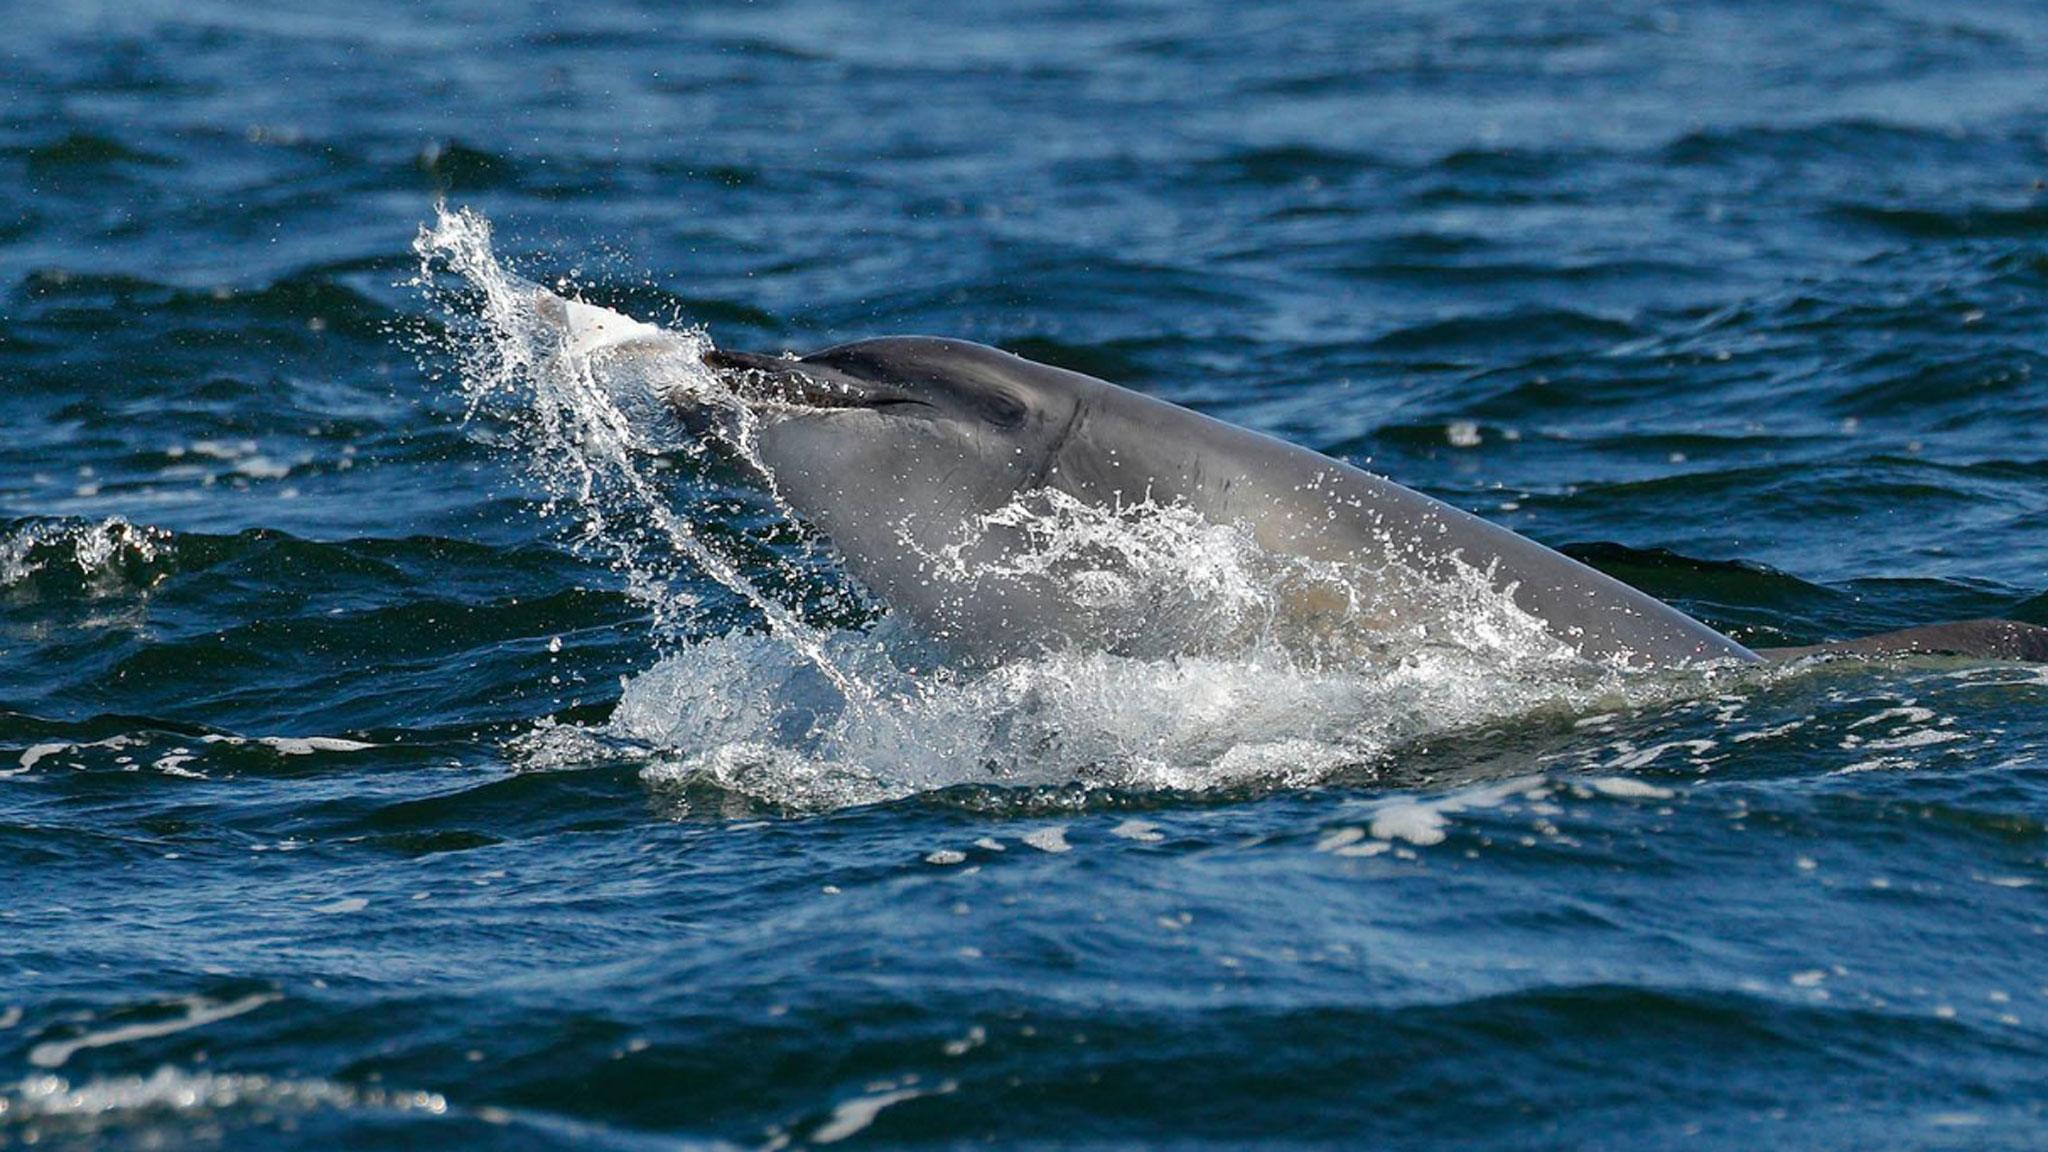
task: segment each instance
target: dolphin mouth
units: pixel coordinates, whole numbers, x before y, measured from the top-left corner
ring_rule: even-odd
[[[911,405],[928,408],[926,402],[889,385],[854,377],[837,370],[786,357],[713,349],[703,353],[702,360],[746,406],[759,410],[808,410],[887,409]]]

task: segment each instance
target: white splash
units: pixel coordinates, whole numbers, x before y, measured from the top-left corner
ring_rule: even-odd
[[[1388,667],[1307,668],[1266,650],[1243,657],[1142,658],[1087,651],[1062,651],[970,673],[923,665],[886,623],[871,633],[839,632],[825,640],[833,664],[870,686],[866,707],[854,707],[807,661],[771,637],[748,633],[710,638],[676,652],[626,682],[620,703],[602,734],[547,737],[556,764],[615,756],[619,740],[647,751],[643,779],[674,797],[699,784],[792,808],[830,808],[876,802],[959,785],[1196,792],[1235,787],[1281,788],[1313,785],[1341,772],[1370,773],[1395,750],[1432,735],[1544,709],[1578,709],[1611,700],[1619,690],[1610,675],[1503,677],[1498,666],[1458,648],[1426,648]],[[1675,688],[1648,680],[1628,687],[1645,704]]]
[[[512,272],[493,252],[489,222],[475,212],[438,209],[435,225],[421,229],[413,247],[421,263],[416,285],[443,304],[452,321],[446,351],[456,363],[472,417],[487,409],[510,418],[528,443],[534,473],[553,499],[549,509],[578,517],[580,544],[609,558],[666,629],[695,604],[676,584],[678,559],[735,592],[765,617],[774,632],[826,673],[850,696],[862,695],[861,685],[840,675],[823,654],[819,633],[759,589],[723,551],[704,540],[654,479],[653,458],[664,451],[700,452],[703,444],[687,435],[671,413],[679,399],[714,417],[708,429],[715,438],[751,457],[752,420],[701,359],[712,346],[701,331],[664,329],[557,293]],[[439,277],[453,273],[477,295],[467,303]]]
[[[125,590],[123,571],[127,565],[155,561],[170,541],[170,533],[154,527],[138,526],[116,515],[95,524],[61,521],[33,521],[18,526],[0,537],[0,589],[13,587],[54,565],[73,570],[87,581],[87,590],[96,594]]]
[[[994,512],[968,520],[955,539],[934,544],[905,535],[903,549],[922,555],[929,580],[958,584],[968,596],[979,583],[1053,584],[1069,608],[1058,635],[1121,654],[1161,659],[1192,655],[1234,657],[1269,649],[1296,664],[1349,667],[1390,665],[1419,650],[1448,647],[1480,655],[1507,676],[1585,663],[1572,649],[1499,589],[1490,575],[1453,559],[1449,576],[1425,576],[1398,561],[1329,560],[1275,553],[1260,546],[1245,526],[1214,523],[1192,507],[1149,501],[1105,507],[1052,488],[1025,491]]]

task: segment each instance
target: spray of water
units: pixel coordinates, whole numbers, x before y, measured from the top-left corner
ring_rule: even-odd
[[[511,271],[493,252],[489,222],[476,212],[441,208],[433,225],[421,228],[413,246],[421,264],[415,284],[440,302],[453,321],[448,349],[454,355],[472,418],[484,407],[514,414],[531,453],[532,469],[553,499],[579,517],[579,543],[609,558],[665,629],[693,600],[676,580],[670,558],[679,558],[741,597],[767,620],[774,634],[826,674],[842,692],[864,700],[866,688],[833,666],[818,632],[760,590],[733,561],[676,514],[663,490],[649,476],[651,457],[666,450],[699,451],[700,443],[683,437],[670,409],[679,403],[708,415],[706,433],[751,459],[753,418],[701,361],[711,345],[702,330],[670,330],[558,294]],[[451,273],[474,294],[471,305],[444,278]]]
[[[1406,743],[1551,706],[1581,711],[1697,690],[1578,661],[1479,572],[1438,584],[1423,612],[1411,587],[1393,607],[1359,590],[1386,586],[1386,573],[1271,556],[1240,531],[1177,507],[1101,508],[1051,492],[1032,492],[947,541],[906,540],[940,580],[970,560],[975,533],[997,531],[1021,543],[1004,560],[1019,578],[1059,581],[1085,618],[1074,632],[1102,642],[1054,647],[973,669],[953,665],[892,617],[865,631],[813,627],[760,589],[758,564],[724,552],[675,508],[654,470],[661,453],[701,452],[709,442],[752,462],[754,419],[701,363],[710,342],[702,331],[664,328],[566,297],[512,273],[492,253],[488,223],[474,212],[443,212],[419,234],[420,285],[450,316],[447,342],[470,407],[512,415],[536,475],[592,553],[606,558],[653,605],[658,623],[687,616],[684,576],[708,575],[758,610],[768,632],[690,633],[626,685],[610,723],[596,729],[544,724],[518,743],[524,761],[539,768],[632,751],[655,790],[690,805],[707,792],[803,809],[865,803],[959,785],[1195,790],[1308,784],[1338,771],[1369,771]],[[673,416],[677,400],[708,418],[685,429]]]
[[[1535,672],[1580,664],[1580,657],[1498,588],[1491,576],[1453,560],[1451,578],[1428,578],[1395,560],[1325,559],[1275,553],[1262,548],[1245,525],[1213,522],[1192,507],[1149,500],[1133,504],[1096,505],[1054,488],[1022,492],[1003,508],[963,523],[959,536],[935,546],[905,534],[900,546],[923,557],[929,579],[969,589],[989,580],[1056,585],[1068,613],[1064,632],[1108,651],[1156,660],[1195,655],[1242,659],[1274,656],[1296,666],[1351,671],[1394,664],[1435,647],[1485,655],[1502,669]],[[984,546],[990,534],[999,534],[1001,547]]]

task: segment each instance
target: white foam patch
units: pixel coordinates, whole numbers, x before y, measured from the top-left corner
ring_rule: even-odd
[[[259,742],[285,755],[300,756],[323,752],[353,752],[367,750],[377,746],[373,744],[349,739],[317,737],[262,737]]]
[[[235,472],[253,479],[281,479],[289,476],[293,469],[291,465],[266,456],[257,455],[237,462]]]
[[[983,1026],[975,1025],[961,1038],[947,1041],[942,1047],[945,1054],[952,1057],[959,1057],[984,1045],[987,1040],[987,1031]]]
[[[195,760],[196,756],[188,752],[179,751],[158,758],[151,764],[154,770],[170,775],[192,778],[205,778],[203,773],[186,767]]]
[[[1314,847],[1317,852],[1333,853],[1347,846],[1362,840],[1367,835],[1364,828],[1352,826],[1346,826],[1329,830],[1319,837]]]
[[[253,737],[216,733],[211,733],[200,737],[204,743],[232,746],[259,745],[288,756],[302,756],[320,753],[350,753],[376,748],[375,744],[343,738],[315,736],[309,737]]]
[[[44,759],[52,755],[70,750],[75,745],[60,742],[36,744],[23,751],[19,760],[19,767],[23,772],[32,769]]]
[[[1717,746],[1717,741],[1706,739],[1694,739],[1665,742],[1639,749],[1624,746],[1619,756],[1606,766],[1613,771],[1635,771],[1650,766],[1666,753],[1679,749],[1696,762]]]
[[[1157,824],[1139,819],[1126,819],[1111,829],[1111,834],[1120,838],[1142,842],[1158,842],[1165,839]]]
[[[1035,829],[1021,837],[1024,843],[1043,852],[1056,854],[1071,851],[1071,846],[1066,839],[1066,826],[1056,825]]]
[[[1854,729],[1885,722],[1891,720],[1897,720],[1909,724],[1923,724],[1936,718],[1937,714],[1932,710],[1916,705],[1914,701],[1908,700],[1899,706],[1883,710],[1850,723],[1847,727]]]
[[[1730,740],[1736,743],[1775,739],[1795,733],[1807,727],[1808,719],[1798,719],[1758,729],[1735,733]]]
[[[1902,769],[1912,767],[1912,761],[1903,757],[1889,757],[1881,756],[1856,761],[1836,769],[1831,770],[1829,775],[1848,775],[1866,772]]]
[[[2035,878],[2009,875],[1991,876],[1981,876],[1974,877],[1989,885],[2004,888],[2024,888],[2034,886],[2036,882]]]
[[[31,1075],[0,1096],[0,1112],[16,1118],[87,1120],[143,1111],[216,1112],[242,1107],[303,1110],[321,1108],[385,1110],[440,1115],[449,1111],[447,1101],[439,1093],[358,1087],[319,1079],[288,1079],[259,1075],[186,1071],[165,1065],[147,1076],[122,1076],[97,1079],[75,1084],[58,1075]]]
[[[1326,831],[1318,840],[1315,850],[1345,856],[1375,856],[1398,843],[1427,848],[1443,843],[1449,836],[1449,817],[1460,813],[1498,808],[1512,800],[1540,800],[1551,792],[1547,781],[1541,776],[1526,776],[1475,786],[1433,798],[1402,798],[1384,802],[1375,809],[1365,829],[1347,826]]]
[[[95,741],[38,743],[21,751],[15,767],[0,769],[0,777],[22,774],[51,763],[66,767],[82,768],[105,762],[105,756],[96,760],[80,755],[92,750],[118,751],[148,745],[153,737],[143,734],[122,734]],[[202,744],[220,746],[262,746],[284,756],[306,756],[324,753],[354,753],[378,747],[372,743],[336,737],[249,737],[212,732],[198,738]],[[114,766],[131,772],[145,766],[164,775],[190,779],[207,779],[207,774],[192,766],[204,760],[203,750],[175,744],[167,750],[147,756],[117,755],[111,759]]]
[[[281,998],[279,994],[265,992],[224,1001],[195,996],[179,1001],[184,1014],[174,1018],[122,1025],[61,1040],[46,1041],[33,1046],[28,1052],[28,1061],[35,1067],[49,1069],[60,1067],[78,1051],[109,1046],[168,1035],[200,1027],[249,1012]]]
[[[1391,843],[1385,840],[1367,839],[1367,829],[1354,826],[1344,826],[1329,830],[1320,836],[1314,847],[1315,851],[1346,857],[1369,857],[1381,854],[1391,849]]]
[[[1893,736],[1865,741],[1860,747],[1871,750],[1897,750],[1930,746],[1968,739],[1968,734],[1951,730],[1929,729],[1920,729]]]
[[[1618,798],[1669,799],[1676,795],[1672,790],[1637,779],[1626,777],[1596,777],[1585,780],[1586,785],[1604,795]]]
[[[1446,820],[1441,806],[1418,803],[1391,805],[1374,816],[1370,826],[1371,835],[1385,841],[1400,840],[1419,846],[1435,845],[1446,839]]]
[[[35,744],[23,751],[20,756],[17,767],[0,775],[15,775],[32,770],[39,764],[54,756],[67,755],[90,749],[117,750],[140,745],[143,741],[137,736],[117,735],[96,741],[71,743],[55,742]]]
[[[830,1117],[809,1135],[809,1142],[819,1144],[836,1143],[855,1135],[869,1127],[884,1109],[904,1102],[926,1096],[947,1094],[956,1090],[957,1084],[951,1080],[930,1089],[914,1087],[892,1087],[880,1088],[836,1105]]]

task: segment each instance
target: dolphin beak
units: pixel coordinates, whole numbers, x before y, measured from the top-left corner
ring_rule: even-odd
[[[744,404],[755,409],[829,409],[880,408],[900,404],[921,402],[898,389],[853,377],[837,370],[791,358],[711,348],[701,359]]]

